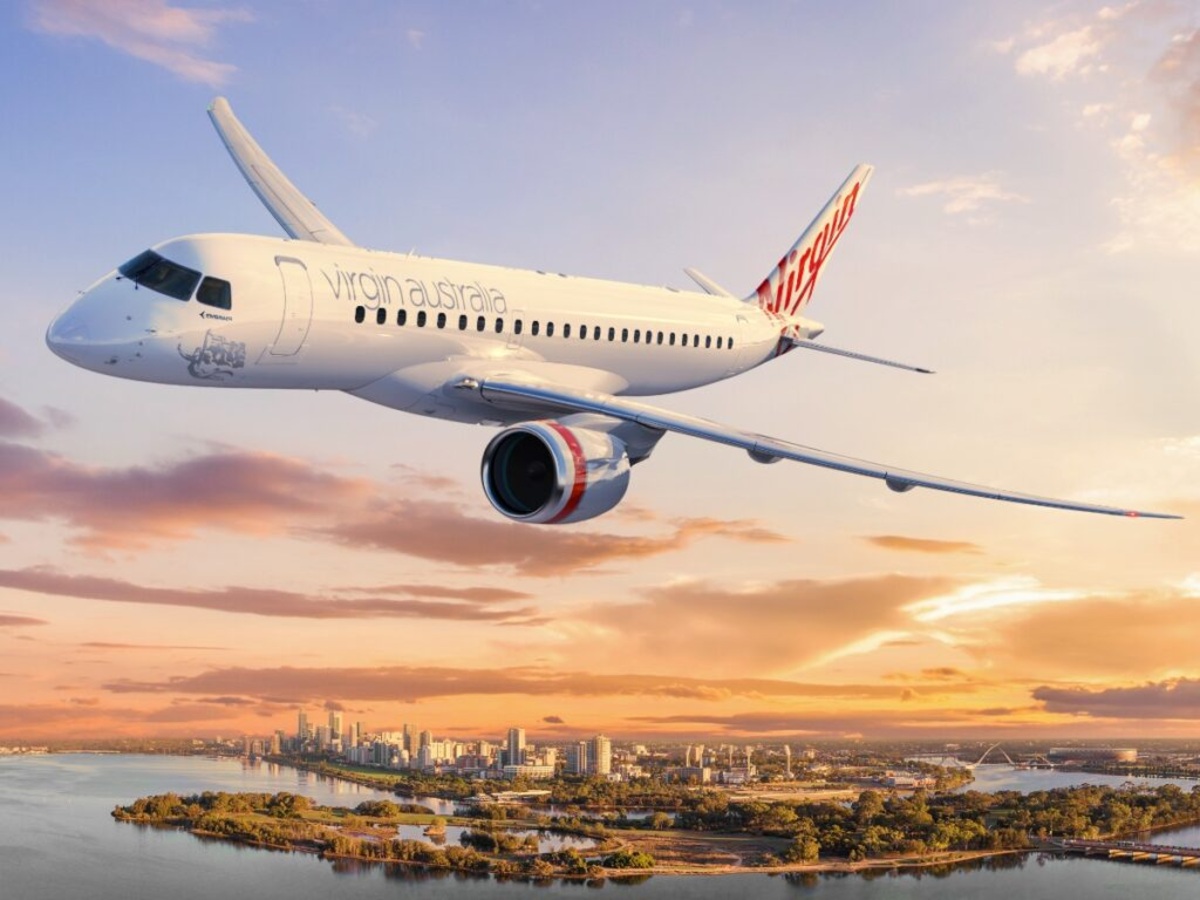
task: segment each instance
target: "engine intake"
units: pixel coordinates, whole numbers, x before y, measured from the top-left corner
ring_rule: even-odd
[[[585,428],[573,428],[553,420],[520,424],[506,429],[493,438],[484,451],[481,472],[484,491],[493,507],[510,519],[537,524],[562,524],[586,520],[608,511],[620,502],[628,488],[630,461],[623,441],[607,433]]]

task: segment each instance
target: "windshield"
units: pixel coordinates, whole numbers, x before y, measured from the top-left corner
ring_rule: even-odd
[[[147,250],[121,266],[118,270],[122,276],[129,278],[137,284],[178,300],[187,301],[195,290],[201,277],[201,273],[170,261],[151,250]]]

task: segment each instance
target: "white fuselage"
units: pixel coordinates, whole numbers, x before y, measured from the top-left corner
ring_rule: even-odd
[[[173,239],[154,248],[165,260],[229,283],[229,309],[203,304],[198,291],[183,301],[138,284],[114,270],[95,284],[50,326],[46,341],[57,354],[76,364],[108,375],[159,383],[221,387],[341,390],[393,408],[467,422],[516,422],[528,416],[496,409],[474,393],[449,389],[456,375],[534,368],[562,385],[620,395],[652,395],[693,388],[746,371],[777,355],[781,328],[779,318],[739,299],[652,287],[260,236],[209,234]]]

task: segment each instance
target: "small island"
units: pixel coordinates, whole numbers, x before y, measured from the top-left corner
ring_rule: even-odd
[[[315,853],[331,860],[347,859],[455,870],[499,877],[595,879],[661,874],[724,874],[749,871],[782,872],[860,871],[958,864],[972,859],[1060,848],[1062,839],[1107,839],[1200,822],[1200,787],[1189,792],[1169,783],[1154,788],[1083,786],[1034,792],[884,792],[868,788],[854,800],[737,799],[720,790],[690,791],[672,814],[661,812],[635,819],[580,810],[550,816],[524,804],[466,804],[453,816],[440,816],[417,804],[372,799],[352,808],[320,806],[296,793],[206,793],[189,796],[161,793],[112,810],[118,821],[189,830],[193,834],[265,848]]]

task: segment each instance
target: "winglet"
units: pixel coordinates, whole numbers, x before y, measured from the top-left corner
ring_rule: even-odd
[[[293,238],[335,245],[354,246],[353,242],[319,211],[315,205],[295,187],[257,143],[234,114],[227,100],[219,96],[213,100],[208,110],[208,115],[235,163],[253,190],[287,234]]]

